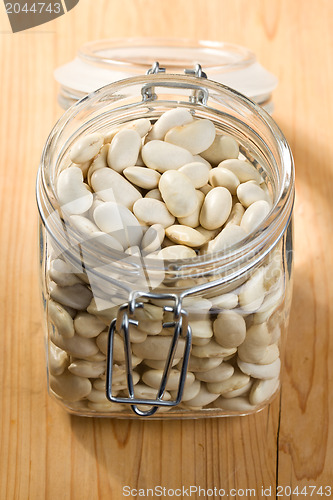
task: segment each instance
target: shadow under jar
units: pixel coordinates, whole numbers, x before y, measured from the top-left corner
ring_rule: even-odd
[[[47,350],[48,390],[68,412],[83,416],[171,418],[191,418],[250,414],[265,407],[279,391],[292,288],[292,213],[294,197],[294,173],[292,156],[285,138],[271,117],[260,107],[242,95],[222,85],[200,77],[162,74],[130,78],[107,86],[91,94],[69,109],[55,125],[44,148],[37,181],[37,199],[40,216],[40,254],[42,293]],[[196,119],[209,119],[215,126],[217,133],[233,137],[239,145],[239,158],[252,164],[271,201],[270,211],[261,223],[240,241],[223,250],[209,253],[198,252],[191,258],[168,260],[110,247],[105,234],[89,229],[94,220],[91,209],[82,215],[88,222],[83,224],[60,203],[56,187],[60,173],[71,165],[70,152],[76,141],[88,134],[99,132],[110,142],[116,131],[138,119],[148,118],[153,125],[162,114],[173,108],[185,108]],[[95,207],[102,201],[93,193]]]

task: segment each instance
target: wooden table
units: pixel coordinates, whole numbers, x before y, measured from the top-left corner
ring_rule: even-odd
[[[332,424],[333,398],[329,396],[333,386],[332,351],[333,305],[333,254],[332,250],[333,186],[333,2],[328,0],[104,0],[82,0],[70,13],[38,28],[12,35],[2,2],[0,9],[1,94],[0,117],[0,194],[1,263],[0,316],[0,375],[1,385],[0,408],[0,500],[87,500],[123,498],[123,487],[152,488],[157,485],[168,488],[190,487],[240,489],[234,498],[252,497],[247,488],[256,488],[256,498],[270,498],[261,494],[261,488],[272,488],[271,497],[275,497],[275,486],[290,487],[294,494],[281,488],[282,497],[297,498],[295,488],[307,487],[308,497],[325,498],[325,486],[333,486],[333,428]],[[56,102],[57,86],[53,78],[54,68],[70,60],[80,45],[88,40],[110,37],[143,35],[187,37],[229,41],[248,46],[257,54],[260,62],[279,77],[279,86],[274,93],[275,107],[274,117],[290,142],[296,162],[297,186],[295,213],[295,285],[282,394],[263,412],[249,417],[170,422],[128,421],[71,417],[47,396],[44,348],[38,285],[37,250],[37,212],[35,200],[35,179],[43,144],[60,111]],[[211,496],[192,494],[192,498],[221,498],[222,493]]]

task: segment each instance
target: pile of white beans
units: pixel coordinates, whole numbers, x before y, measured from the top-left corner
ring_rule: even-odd
[[[58,199],[61,209],[77,232],[88,239],[96,238],[109,248],[134,256],[167,260],[186,259],[223,250],[247,237],[267,217],[272,205],[272,197],[259,170],[240,153],[237,141],[217,130],[211,120],[196,118],[185,108],[176,108],[163,113],[153,125],[147,118],[131,121],[105,135],[96,132],[84,136],[75,143],[70,152],[71,163],[59,173],[56,185]],[[227,290],[206,292],[205,296],[184,298],[183,308],[188,312],[193,335],[192,348],[181,409],[219,408],[227,412],[245,412],[256,410],[276,392],[279,386],[280,362],[279,346],[283,319],[283,305],[285,288],[281,244],[251,274]],[[80,273],[61,255],[50,256],[48,264],[49,375],[51,389],[69,408],[83,412],[110,413],[129,410],[126,405],[110,403],[106,398],[105,389],[108,325],[117,316],[118,305],[109,304],[104,310],[97,302],[86,274]],[[159,387],[173,329],[163,327],[163,323],[173,320],[172,313],[164,311],[165,302],[151,300],[135,313],[139,326],[130,325],[135,396],[143,398],[154,398]],[[113,394],[127,396],[125,361],[122,336],[117,333],[115,337],[113,374]],[[184,340],[180,338],[163,399],[175,398],[178,387]]]

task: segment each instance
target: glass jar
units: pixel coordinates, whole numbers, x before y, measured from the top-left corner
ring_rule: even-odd
[[[130,77],[144,75],[156,60],[170,72],[176,74],[183,73],[183,69],[192,67],[198,63],[203,67],[210,79],[228,86],[247,96],[262,106],[268,112],[273,112],[272,92],[277,85],[277,78],[259,63],[254,53],[245,47],[229,43],[206,40],[196,40],[169,38],[139,37],[135,38],[117,38],[93,41],[85,44],[80,48],[75,59],[55,70],[55,78],[60,85],[58,100],[61,107],[66,109],[86,95],[105,85]]]
[[[285,138],[272,118],[259,106],[234,90],[200,77],[164,73],[131,78],[111,84],[91,94],[69,109],[56,124],[45,145],[37,180],[37,199],[40,216],[40,262],[47,351],[48,392],[69,412],[85,416],[183,418],[250,414],[264,408],[278,392],[291,299],[292,275],[292,212],[294,196],[294,173],[292,156]],[[85,134],[97,131],[108,134],[121,125],[139,118],[149,118],[153,123],[165,110],[185,107],[197,118],[207,118],[215,124],[216,129],[235,138],[239,144],[242,157],[251,162],[260,174],[272,198],[272,208],[263,222],[248,237],[224,251],[176,261],[166,261],[127,254],[110,248],[102,235],[88,233],[60,208],[56,190],[56,180],[60,171],[69,165],[69,151],[74,142]]]

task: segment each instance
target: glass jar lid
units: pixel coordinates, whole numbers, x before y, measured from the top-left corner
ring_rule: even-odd
[[[210,79],[228,86],[249,97],[263,106],[267,111],[272,111],[271,93],[277,85],[277,78],[263,67],[256,59],[256,55],[246,48],[228,43],[212,41],[196,41],[184,39],[147,38],[128,38],[103,40],[90,42],[82,46],[74,60],[60,67],[55,70],[55,78],[61,86],[59,94],[59,101],[62,108],[67,108],[77,100],[99,88],[116,81],[131,77],[145,74],[155,61],[159,61],[161,67],[165,67],[168,73],[181,74],[185,68],[192,68],[199,63]]]

